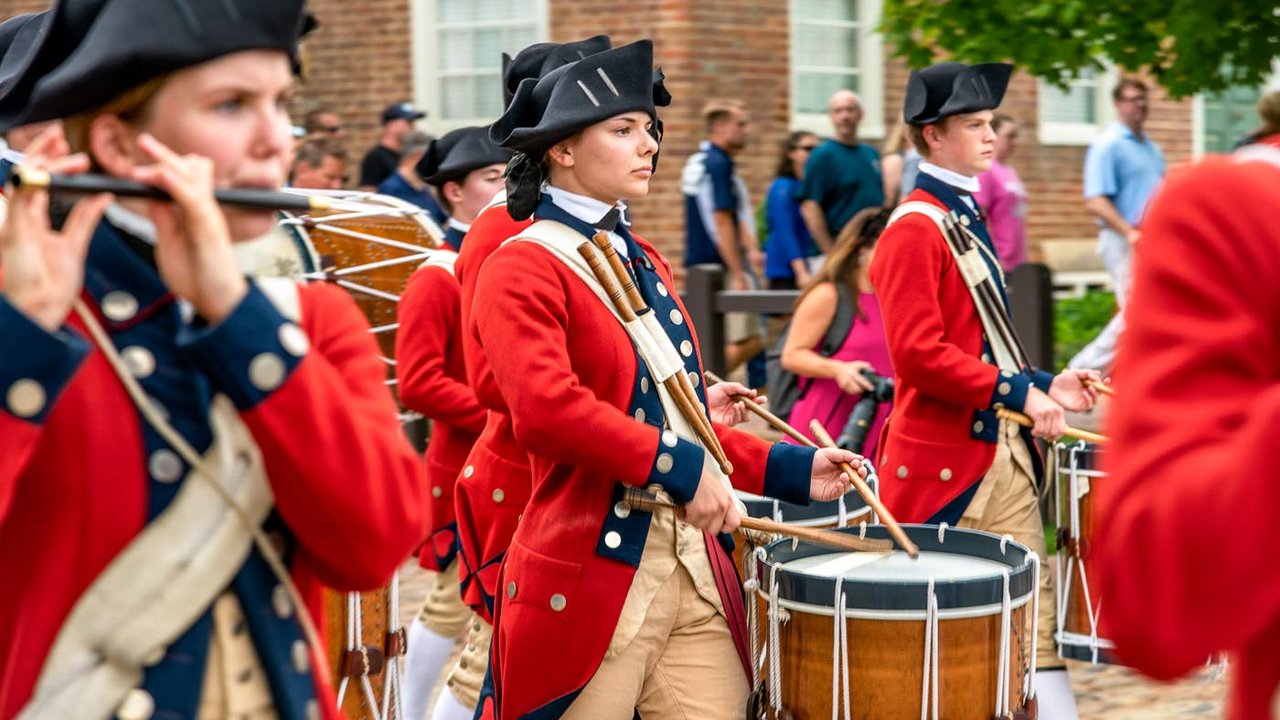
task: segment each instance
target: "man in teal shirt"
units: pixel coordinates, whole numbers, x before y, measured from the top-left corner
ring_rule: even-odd
[[[806,164],[804,178],[796,196],[801,202],[801,212],[815,242],[823,253],[829,252],[841,229],[862,208],[883,206],[884,198],[878,152],[868,145],[858,142],[858,126],[863,116],[861,104],[856,94],[849,90],[839,90],[829,100],[828,113],[834,128],[834,136],[816,147]]]

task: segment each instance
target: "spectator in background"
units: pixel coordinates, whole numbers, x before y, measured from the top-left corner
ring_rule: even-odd
[[[339,116],[334,112],[321,108],[308,112],[304,117],[304,128],[306,136],[315,135],[326,135],[336,138],[344,137],[344,127]]]
[[[879,304],[866,271],[874,255],[875,245],[888,222],[890,211],[884,208],[866,208],[859,212],[842,230],[833,250],[797,302],[781,357],[782,367],[801,378],[802,394],[793,407],[787,422],[812,440],[809,422],[816,418],[833,437],[841,435],[857,401],[874,387],[863,371],[870,370],[886,378],[893,375]],[[820,352],[841,303],[852,303],[854,321],[843,342],[829,357]],[[865,445],[855,451],[870,459],[876,457],[880,430],[893,404],[889,401],[879,407],[868,430]]]
[[[377,188],[378,193],[400,199],[427,210],[437,224],[443,225],[448,217],[428,185],[419,175],[416,168],[434,138],[424,133],[415,131],[407,135],[402,141],[402,149],[397,167],[393,171]]]
[[[1263,95],[1259,100],[1256,106],[1256,110],[1261,120],[1260,127],[1242,138],[1236,145],[1234,149],[1258,142],[1263,142],[1272,137],[1280,134],[1280,89]],[[1280,143],[1270,142],[1269,145],[1280,145]]]
[[[980,188],[973,196],[987,216],[987,227],[1003,268],[1007,273],[1026,261],[1026,223],[1028,194],[1015,169],[1006,164],[1015,149],[1018,136],[1018,125],[1009,115],[997,114],[992,121],[992,129],[995,134],[994,157],[990,169],[978,176]]]
[[[765,273],[770,289],[794,289],[807,286],[811,276],[809,261],[817,252],[800,211],[796,196],[808,157],[820,141],[817,135],[807,131],[794,131],[783,142],[775,179],[767,193],[765,217],[766,222]]]
[[[1112,93],[1117,118],[1089,147],[1086,154],[1084,177],[1085,206],[1097,219],[1099,227],[1098,252],[1112,281],[1118,312],[1098,336],[1069,362],[1069,368],[1105,370],[1114,360],[1118,338],[1123,329],[1123,315],[1131,273],[1132,245],[1138,241],[1140,224],[1148,202],[1164,178],[1165,162],[1162,152],[1152,139],[1142,131],[1148,115],[1148,88],[1144,82],[1134,77],[1120,79]]]
[[[860,209],[885,205],[885,199],[878,154],[871,146],[858,142],[858,127],[863,115],[860,99],[851,90],[839,90],[830,98],[828,114],[834,129],[834,136],[817,147],[808,159],[798,197],[801,201],[801,211],[815,243],[823,253],[829,252],[833,246],[832,240]]]
[[[347,178],[345,173],[347,157],[344,146],[332,137],[325,135],[312,135],[301,140],[295,148],[294,161],[290,179],[290,186],[294,188],[332,190],[341,189],[346,183]]]
[[[359,185],[361,190],[372,191],[395,172],[400,164],[404,140],[414,129],[413,123],[427,115],[408,102],[398,102],[387,106],[382,115],[382,132],[378,144],[367,153],[362,161]]]
[[[686,232],[685,267],[701,264],[718,264],[726,268],[728,287],[733,290],[746,290],[758,284],[758,272],[763,271],[764,257],[754,233],[752,208],[745,183],[736,172],[734,159],[746,146],[749,135],[749,119],[741,102],[734,100],[712,100],[705,105],[702,112],[707,138],[687,161],[682,173],[681,184],[685,198]],[[748,369],[749,385],[762,388],[766,382],[759,317],[753,314],[731,313],[726,316],[727,366],[733,368],[745,361],[759,357]]]
[[[881,165],[885,202],[886,207],[895,207],[908,194],[914,189],[921,159],[920,154],[912,144],[908,135],[906,122],[899,120],[895,128],[887,139],[882,149]]]

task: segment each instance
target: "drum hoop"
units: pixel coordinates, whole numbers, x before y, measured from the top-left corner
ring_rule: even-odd
[[[1059,630],[1056,634],[1055,638],[1060,645],[1068,645],[1081,647],[1096,648],[1100,650],[1114,650],[1115,646],[1114,642],[1103,637],[1092,638],[1091,636],[1084,634]]]
[[[850,619],[885,621],[924,621],[927,617],[927,610],[874,610],[855,608],[845,608],[845,618]],[[941,620],[964,619],[998,616],[1003,612],[1003,604],[998,602],[992,604],[977,606],[940,609],[936,616]],[[790,612],[827,617],[834,617],[836,613],[834,607],[794,601],[779,598],[779,606]],[[1029,593],[1011,598],[1010,609],[1015,610],[1031,602],[1033,593]],[[768,601],[768,593],[762,590],[756,592],[762,600]]]
[[[808,506],[798,505],[759,496],[744,497],[739,492],[738,497],[743,500],[749,516],[770,519],[774,519],[775,502],[782,515],[782,522],[792,525],[808,527],[834,526],[838,520],[838,500],[812,503]],[[870,507],[858,494],[845,495],[847,509],[845,515],[846,519],[860,517],[870,512]]]
[[[1033,594],[1035,554],[1022,545],[987,532],[969,529],[947,529],[943,534],[933,525],[902,525],[904,530],[923,552],[942,552],[989,560],[1005,565],[1009,573],[1009,592],[1011,597],[1020,598]],[[757,558],[759,577],[773,577],[775,564],[779,600],[820,607],[829,607],[835,590],[835,578],[814,576],[785,568],[784,563],[811,556],[831,553],[828,549],[801,542],[794,545],[789,538],[770,543],[765,549],[763,558]],[[926,610],[928,580],[900,582],[843,578],[842,586],[850,610],[894,613]],[[934,579],[934,588],[939,611],[1000,605],[1003,595],[1003,573],[959,580]],[[889,540],[888,530],[882,524],[865,527],[865,537]],[[840,532],[862,534],[862,527],[835,529]]]

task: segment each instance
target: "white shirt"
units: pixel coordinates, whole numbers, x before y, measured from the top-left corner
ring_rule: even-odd
[[[611,210],[616,207],[620,213],[620,221],[625,227],[630,225],[626,215],[626,204],[620,201],[613,207],[599,200],[543,183],[542,192],[548,195],[556,206],[578,219],[593,226]],[[628,257],[626,244],[622,237],[613,231],[609,231],[608,236],[613,247],[623,257]]]
[[[977,206],[971,195],[980,191],[981,185],[978,177],[965,175],[940,167],[925,160],[921,160],[919,167],[919,172],[929,175],[953,187],[960,189],[969,194],[960,196],[973,210],[977,211]]]
[[[447,220],[446,225],[453,228],[465,233],[469,232],[471,224],[461,222],[451,216]]]

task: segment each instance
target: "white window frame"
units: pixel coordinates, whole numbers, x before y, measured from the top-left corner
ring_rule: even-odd
[[[859,139],[883,139],[885,135],[884,111],[884,61],[882,37],[878,29],[882,16],[883,0],[859,0],[857,25],[860,29],[857,73],[860,87],[858,94],[862,102],[864,114],[858,129]],[[850,68],[826,68],[815,66],[798,66],[795,62],[796,55],[790,41],[794,36],[793,29],[798,19],[795,0],[789,0],[789,86],[791,114],[791,130],[808,130],[826,138],[833,132],[827,113],[804,113],[796,111],[796,98],[797,78],[802,69],[820,72],[824,70],[846,70]],[[855,23],[847,23],[851,28]]]
[[[1056,89],[1052,84],[1042,79],[1037,79],[1037,102],[1038,142],[1043,145],[1070,146],[1088,146],[1097,136],[1115,117],[1114,105],[1111,96],[1112,89],[1119,79],[1119,73],[1114,66],[1106,63],[1105,68],[1092,81],[1073,80],[1068,84],[1075,86],[1089,82],[1094,83],[1095,101],[1097,116],[1095,122],[1089,123],[1057,122],[1045,120],[1044,99],[1049,91]]]
[[[427,118],[419,124],[428,132],[437,135],[462,127],[490,124],[497,117],[459,118],[446,119],[442,117],[443,100],[440,79],[441,73],[436,57],[436,41],[439,34],[439,4],[446,2],[458,2],[463,0],[410,0],[411,13],[412,73],[414,102],[428,113]],[[525,0],[534,6],[537,31],[536,43],[549,40],[549,10],[550,0]],[[499,21],[475,22],[471,27],[480,27],[505,24]],[[495,66],[500,68],[500,58],[494,58]]]

